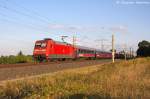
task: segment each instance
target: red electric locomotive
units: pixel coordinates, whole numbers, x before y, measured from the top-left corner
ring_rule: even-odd
[[[36,41],[35,44],[33,55],[35,60],[43,61],[44,60],[52,60],[56,59],[61,60],[69,59],[86,58],[111,58],[112,56],[110,52],[104,52],[94,49],[86,47],[80,46],[73,46],[73,45],[68,43],[55,41],[49,38],[46,39],[42,40],[40,40]]]
[[[71,44],[59,42],[55,41],[51,39],[46,39],[42,40],[36,41],[34,50],[33,55],[35,60],[39,60],[41,61],[45,59],[47,60],[56,59],[62,59],[71,58],[75,58],[76,56],[76,48],[71,45]]]

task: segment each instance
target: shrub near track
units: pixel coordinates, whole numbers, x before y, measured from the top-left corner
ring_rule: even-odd
[[[70,70],[63,71],[51,74],[43,75],[36,77],[29,78],[24,80],[20,80],[7,82],[2,85],[0,89],[0,98],[5,99],[19,99],[23,98],[28,99],[96,99],[105,98],[109,99],[113,98],[134,99],[146,99],[150,97],[150,62],[150,58],[139,58],[139,59],[117,62],[114,64],[110,64],[95,66],[81,68]]]
[[[22,63],[33,62],[33,60],[32,56],[28,55],[27,56],[23,55],[19,55],[15,56],[12,55],[8,56],[1,56],[0,59],[0,64],[9,64]]]

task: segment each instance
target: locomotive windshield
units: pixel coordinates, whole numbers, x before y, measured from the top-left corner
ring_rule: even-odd
[[[44,42],[39,42],[35,44],[36,49],[38,47],[43,47],[41,48],[46,47],[46,43]]]

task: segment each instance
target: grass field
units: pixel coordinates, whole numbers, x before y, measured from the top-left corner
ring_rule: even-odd
[[[150,98],[150,58],[140,58],[132,60],[117,62],[114,64],[98,65],[94,66],[75,69],[66,70],[58,72],[51,74],[42,75],[37,77],[33,77],[27,78],[20,80],[11,81],[3,83],[0,88],[0,98],[3,99],[23,99],[21,98],[28,99],[101,99],[105,98],[109,99],[113,98],[130,99],[146,99]]]

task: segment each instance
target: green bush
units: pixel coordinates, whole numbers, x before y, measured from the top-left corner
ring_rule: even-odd
[[[11,55],[9,56],[1,56],[0,59],[0,64],[11,64],[20,63],[24,63],[33,62],[33,59],[31,55],[26,55],[28,56],[23,55],[19,55],[15,56]]]

